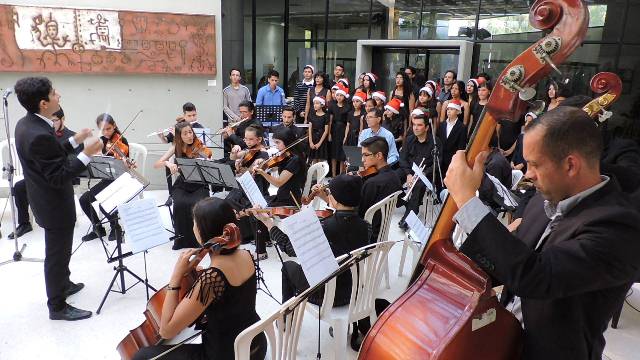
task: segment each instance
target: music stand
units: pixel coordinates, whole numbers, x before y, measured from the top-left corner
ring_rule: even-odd
[[[228,164],[220,163],[213,160],[201,159],[196,159],[176,158],[176,163],[179,167],[183,180],[188,183],[196,183],[205,185],[222,187],[227,188],[239,188],[231,168]]]
[[[215,149],[222,149],[225,147],[222,145],[223,141],[223,137],[222,133],[218,134],[213,134],[210,128],[193,128],[194,135],[201,140],[204,145],[208,148]],[[220,137],[218,139],[213,137]]]
[[[282,121],[282,113],[284,106],[282,105],[256,105],[256,118],[262,122],[264,127],[271,127],[280,124]]]
[[[144,283],[148,294],[148,290],[158,291],[148,283],[145,270],[145,280],[124,265],[123,259],[133,255],[132,251],[123,254],[122,247],[122,236],[116,236],[116,247],[107,260],[107,263],[117,262],[119,264],[113,268],[115,273],[105,293],[96,313],[100,314],[102,308],[107,299],[108,295],[112,292],[120,293],[124,295],[129,290],[139,283]],[[114,196],[99,202],[100,209],[111,216],[117,209],[117,205],[124,204],[139,196],[139,194],[151,183],[134,170],[129,170],[127,173],[120,176],[102,192],[95,197],[98,198],[104,192],[112,192]],[[117,188],[122,185],[126,185],[125,181],[131,182],[134,180],[139,182],[141,186],[137,187],[135,191],[124,193],[122,188]],[[126,272],[138,281],[127,288],[125,282],[124,273]],[[120,278],[120,290],[113,290],[114,283],[119,276]],[[146,254],[144,260],[146,270]]]
[[[87,166],[86,171],[78,175],[81,177],[86,177],[90,179],[110,180],[114,180],[118,177],[127,172],[123,163],[122,160],[115,159],[114,157],[102,156],[93,156]]]

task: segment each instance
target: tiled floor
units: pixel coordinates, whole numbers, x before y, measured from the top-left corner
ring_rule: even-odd
[[[141,323],[143,319],[142,312],[146,303],[144,287],[140,284],[134,287],[124,295],[116,293],[110,294],[101,313],[88,320],[73,322],[49,321],[47,314],[42,264],[23,262],[0,266],[0,360],[27,359],[118,359],[115,347],[127,332]],[[113,275],[113,264],[106,263],[106,255],[100,241],[83,243],[79,240],[88,228],[88,220],[82,215],[76,227],[74,248],[78,247],[71,260],[72,281],[85,282],[86,288],[67,300],[75,306],[95,311]],[[640,314],[626,305],[620,323],[620,329],[608,329],[606,355],[612,359],[637,359],[640,352]],[[149,282],[156,287],[166,284],[178,252],[171,250],[171,244],[166,244],[149,251],[146,258]],[[318,336],[317,323],[313,317],[306,315],[304,322],[298,352],[298,359],[316,359]],[[409,264],[405,269],[405,276],[398,278],[397,271],[401,249],[401,243],[392,248],[390,256],[391,290],[384,291],[382,296],[392,300],[405,288],[408,280]],[[260,263],[265,275],[266,286],[276,298],[280,299],[280,262],[273,248],[269,248],[269,259]],[[44,242],[42,229],[37,228],[19,240],[28,245],[23,255],[31,257],[43,257]],[[6,239],[6,235],[11,232],[10,214],[6,213],[2,218],[2,233],[4,237],[0,241],[0,262],[10,258],[14,250],[13,242]],[[278,308],[278,304],[262,292],[258,292],[258,313],[263,317]],[[320,333],[320,345],[324,358],[332,358],[328,327],[323,322]],[[144,277],[143,255],[136,255],[125,259],[126,265],[134,272]],[[160,203],[166,199],[166,191],[152,191],[144,194]],[[630,303],[640,308],[640,287],[629,298]],[[401,239],[399,231],[394,220],[390,239]],[[348,349],[349,358],[355,359],[358,354]],[[167,212],[163,214],[166,225],[170,224]],[[134,282],[127,276],[125,285],[130,286]],[[0,199],[0,206],[4,207],[4,199]]]

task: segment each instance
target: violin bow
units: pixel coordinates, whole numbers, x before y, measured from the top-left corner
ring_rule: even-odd
[[[111,144],[111,146],[107,149],[106,153],[108,154],[111,149],[120,142],[124,134],[127,130],[133,123],[143,111],[143,109],[140,109],[135,115],[133,118],[124,129],[120,133],[120,135],[119,139],[115,142]],[[102,122],[101,133],[104,128],[105,124],[104,118]]]

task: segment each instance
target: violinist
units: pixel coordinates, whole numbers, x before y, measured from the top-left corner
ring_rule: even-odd
[[[397,174],[391,169],[387,162],[389,148],[387,140],[379,136],[373,136],[359,143],[362,149],[362,160],[364,168],[368,169],[372,167],[377,170],[376,174],[370,176],[364,179],[358,214],[363,218],[370,207],[394,192],[402,190],[402,186],[401,181]],[[370,238],[370,242],[375,242],[379,232],[381,221],[381,216],[379,212],[373,217],[372,228],[372,233]]]
[[[191,210],[194,204],[201,199],[209,196],[209,190],[208,186],[201,184],[185,182],[183,177],[179,176],[174,183],[172,193],[170,194],[173,201],[173,222],[176,235],[181,235],[175,241],[173,245],[174,250],[185,248],[191,248],[198,247],[193,231],[192,226]],[[180,135],[174,138],[174,145],[154,164],[154,168],[160,168],[165,167],[169,169],[172,174],[178,174],[179,170],[175,162],[170,160],[172,157],[179,158],[204,158],[208,159],[212,156],[212,152],[194,135],[193,129],[188,122],[183,122],[176,125],[175,133]]]
[[[524,335],[523,359],[601,359],[605,344],[604,331],[623,301],[640,268],[640,242],[636,241],[640,228],[640,216],[614,179],[601,174],[602,135],[587,114],[579,109],[561,106],[544,114],[525,129],[523,153],[528,165],[526,175],[540,192],[527,204],[520,227],[512,235],[475,195],[483,176],[486,153],[479,153],[472,170],[467,163],[463,150],[455,154],[444,181],[459,210],[454,219],[468,236],[459,249],[506,288],[502,291],[512,297],[500,299],[523,321]]]
[[[405,219],[409,212],[413,211],[417,214],[426,190],[426,186],[420,179],[414,179],[415,175],[412,168],[414,163],[420,167],[420,163],[424,167],[423,174],[438,188],[442,185],[432,177],[435,169],[435,179],[439,179],[439,171],[440,161],[436,162],[434,158],[434,147],[436,147],[439,154],[441,154],[441,143],[437,137],[434,144],[434,138],[431,132],[430,115],[430,111],[426,109],[418,107],[411,113],[412,134],[407,137],[407,141],[400,151],[399,169],[396,171],[401,181],[410,186],[414,180],[416,181],[408,201],[405,205],[405,212],[398,225],[403,229],[407,230]]]
[[[181,279],[190,269],[190,257],[201,249],[187,250],[180,255],[170,278],[162,310],[159,332],[163,339],[171,339],[195,321],[203,330],[201,344],[183,344],[161,358],[166,360],[177,359],[201,359],[234,360],[234,342],[237,335],[260,319],[255,308],[257,288],[256,270],[250,252],[236,248],[224,249],[210,253],[210,266],[200,271],[199,277],[183,299],[179,299]],[[198,244],[202,244],[208,240],[222,235],[224,225],[236,222],[234,210],[225,200],[213,198],[199,200],[194,206],[192,227]],[[267,343],[263,333],[254,338],[251,344],[251,360],[265,359]],[[135,355],[134,360],[150,359],[172,348],[172,344],[144,347]],[[206,315],[206,322],[201,321],[202,315]]]
[[[192,128],[203,128],[203,125],[200,124],[197,119],[197,110],[195,104],[188,102],[182,105],[183,114],[176,118],[176,124],[185,121],[190,124]],[[165,136],[163,131],[159,132],[158,136],[163,143],[172,143],[174,139],[175,134],[174,127],[170,127],[169,133]]]
[[[318,196],[327,202],[331,208],[336,210],[334,215],[321,220],[321,224],[330,246],[335,257],[343,255],[368,244],[368,224],[356,213],[356,208],[360,202],[363,181],[360,177],[343,174],[336,177],[329,183],[329,191],[323,190],[319,184],[314,185],[313,191],[318,192]],[[309,285],[301,266],[293,261],[285,261],[282,268],[282,299],[283,303],[292,297],[307,289]],[[270,238],[290,256],[295,256],[295,252],[287,235],[275,225],[272,218],[263,213],[255,213],[256,217],[269,229]],[[351,274],[347,272],[338,276],[334,301],[334,306],[341,306],[349,303],[351,292]],[[323,293],[314,293],[309,300],[314,304],[321,304]]]
[[[250,101],[245,100],[239,103],[239,111],[241,118],[240,122],[236,122],[234,127],[228,126],[221,130],[224,141],[225,153],[228,154],[234,145],[238,145],[243,149],[247,147],[246,143],[243,140],[245,129],[250,126],[262,127],[262,123],[256,118],[254,104]]]
[[[307,169],[306,162],[302,153],[297,145],[290,148],[286,152],[290,155],[282,154],[282,161],[277,165],[278,169],[278,176],[276,177],[268,173],[261,167],[257,167],[255,171],[257,175],[264,177],[270,184],[278,188],[276,195],[267,198],[268,207],[289,206],[297,206],[296,201],[300,203],[302,192],[306,178]],[[293,131],[287,128],[278,128],[273,135],[273,140],[279,152],[285,152],[285,149],[297,140]],[[267,258],[265,246],[269,234],[264,226],[259,226],[256,249],[257,255],[261,260]],[[295,199],[293,199],[291,193]]]
[[[115,146],[128,158],[129,154],[128,141],[121,134],[114,119],[110,114],[105,113],[99,115],[96,119],[96,126],[103,131],[100,138],[103,144],[102,149],[102,155],[120,158]],[[92,231],[82,237],[82,241],[89,241],[106,235],[106,231],[100,222],[100,219],[91,204],[96,201],[96,195],[113,182],[113,180],[104,179],[84,193],[79,199],[80,206],[85,214],[90,220],[92,224]],[[118,222],[116,213],[110,213],[103,212],[106,217],[109,221],[111,228],[108,238],[110,242],[118,239],[122,240],[122,229]]]

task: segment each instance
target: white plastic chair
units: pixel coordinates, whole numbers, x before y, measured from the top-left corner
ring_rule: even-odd
[[[524,173],[520,170],[512,170],[512,183],[511,190],[516,190],[518,184],[524,176]]]
[[[387,241],[393,212],[395,210],[398,198],[402,191],[398,191],[389,195],[377,203],[373,205],[366,211],[364,219],[366,221],[372,225],[374,216],[377,212],[381,212],[381,219],[380,228],[376,242],[380,242]],[[387,289],[390,289],[389,274],[389,269],[388,264],[385,264],[385,284]]]
[[[303,196],[308,196],[311,190],[311,185],[313,180],[315,179],[317,184],[322,183],[329,171],[329,164],[325,161],[319,162],[310,166],[307,172],[307,176],[303,190]],[[315,198],[311,204],[312,207],[317,210],[320,209],[321,203],[321,199]]]
[[[308,296],[304,293],[297,297],[291,298],[279,309],[269,316],[257,322],[240,333],[236,338],[234,344],[235,360],[245,360],[250,358],[250,348],[253,338],[263,332],[266,334],[270,349],[270,359],[277,360],[296,359],[299,335],[305,311],[304,311]]]
[[[382,267],[386,263],[389,251],[396,242],[390,241],[385,241],[363,247],[350,252],[351,256],[357,257],[366,252],[370,255],[351,266],[352,285],[350,301],[348,306],[333,307],[336,285],[336,277],[332,278],[325,286],[324,298],[321,307],[308,303],[306,309],[315,317],[331,325],[333,329],[333,345],[334,359],[347,359],[347,340],[352,323],[369,316],[375,319],[375,298],[382,274]],[[346,255],[335,259],[341,261]]]
[[[24,178],[22,166],[17,154],[16,146],[15,142],[15,138],[11,138],[11,149],[10,149],[14,164],[15,171],[13,180],[14,184]],[[0,141],[0,167],[4,167],[9,161],[9,146],[7,140]],[[0,188],[9,188],[8,178],[3,170],[0,182]]]

